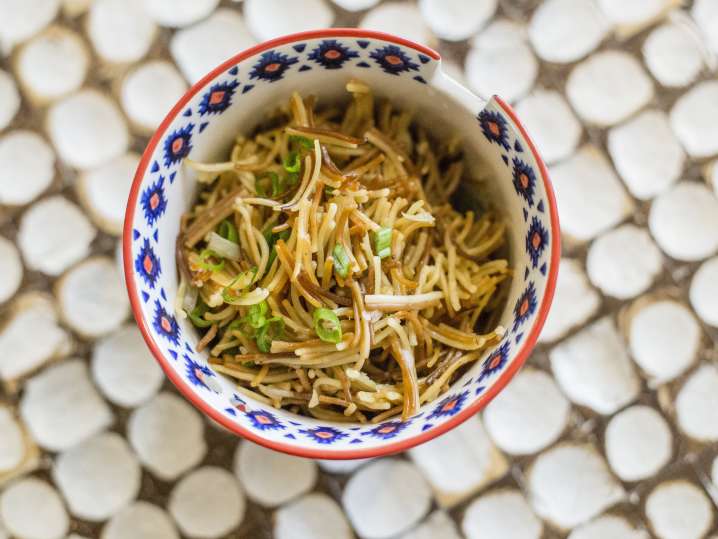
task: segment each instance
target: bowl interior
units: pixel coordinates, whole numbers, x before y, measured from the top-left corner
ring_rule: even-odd
[[[295,454],[325,458],[356,458],[402,450],[447,431],[483,407],[508,381],[526,359],[536,339],[550,302],[557,266],[555,206],[543,165],[507,105],[496,97],[487,104],[460,88],[458,99],[445,92],[452,84],[442,72],[437,53],[394,37],[366,31],[330,30],[297,35],[260,45],[226,62],[193,87],[174,108],[148,145],[131,191],[125,227],[124,246],[126,277],[135,316],[152,351],[172,381],[197,406],[227,428],[264,445]],[[514,274],[500,323],[506,330],[503,339],[434,402],[426,404],[407,423],[395,420],[366,425],[321,421],[279,410],[238,393],[232,381],[211,371],[204,353],[195,352],[198,336],[193,326],[173,312],[178,281],[174,253],[180,218],[195,196],[195,180],[181,163],[188,156],[199,161],[224,160],[236,134],[248,134],[269,110],[286,100],[293,91],[317,95],[320,105],[347,98],[345,83],[354,76],[369,84],[378,96],[390,97],[398,107],[416,111],[416,118],[438,134],[460,132],[472,177],[489,192],[509,223],[509,257]],[[478,187],[466,184],[462,188],[469,195]]]

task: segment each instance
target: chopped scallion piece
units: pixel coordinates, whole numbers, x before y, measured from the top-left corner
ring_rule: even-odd
[[[199,255],[199,260],[196,264],[203,269],[214,272],[220,271],[224,268],[225,262],[218,254],[214,252],[209,249],[204,249]],[[215,264],[208,261],[209,257],[219,258],[220,262]]]
[[[203,314],[207,310],[205,305],[197,303],[199,304],[190,312],[187,312],[188,317],[195,326],[201,328],[205,328],[210,327],[213,323],[212,321],[208,321],[203,318]]]
[[[238,232],[236,226],[229,220],[225,219],[220,223],[218,233],[224,238],[235,243],[238,243]]]
[[[313,148],[314,144],[312,140],[306,137],[295,135],[290,135],[290,141],[298,143],[303,148],[308,150]]]
[[[273,317],[266,320],[266,323],[257,330],[256,337],[256,342],[258,347],[261,352],[266,353],[270,352],[271,348],[271,344],[273,340],[281,338],[284,333],[284,320],[279,317]]]
[[[391,256],[392,228],[390,227],[383,227],[374,233],[374,250],[376,255],[381,259]]]
[[[288,154],[288,155],[283,161],[283,166],[286,171],[290,173],[298,173],[301,167],[301,162],[299,154],[293,151]]]
[[[341,341],[342,335],[341,325],[338,316],[330,309],[324,308],[320,308],[315,310],[313,314],[314,328],[318,336],[322,341],[332,343],[338,343]]]
[[[345,249],[341,244],[336,244],[334,248],[332,253],[334,262],[334,267],[337,274],[343,278],[346,278],[348,274],[350,261]]]
[[[250,306],[246,317],[247,321],[251,327],[258,329],[265,325],[267,321],[266,319],[266,315],[268,311],[268,305],[266,301],[261,302]]]

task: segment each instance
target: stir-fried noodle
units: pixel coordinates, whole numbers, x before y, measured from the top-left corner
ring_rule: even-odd
[[[477,360],[486,348],[498,342],[504,330],[495,325],[495,315],[501,306],[500,284],[511,276],[507,260],[499,257],[505,241],[505,225],[492,210],[459,212],[449,203],[465,172],[458,142],[433,139],[427,131],[413,123],[411,114],[394,109],[390,102],[378,102],[364,83],[353,80],[346,85],[353,98],[345,108],[315,109],[315,98],[295,95],[249,138],[238,136],[227,162],[201,163],[186,159],[201,184],[198,201],[183,218],[176,255],[182,279],[177,301],[178,312],[188,317],[203,335],[197,349],[208,349],[212,368],[237,380],[238,390],[268,404],[325,420],[375,422],[399,414],[404,420],[448,389],[465,365]],[[476,327],[491,327],[485,334],[475,333]]]

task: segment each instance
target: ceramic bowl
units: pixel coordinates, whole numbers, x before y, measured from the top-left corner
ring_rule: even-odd
[[[560,242],[556,206],[546,169],[536,149],[509,105],[496,96],[486,103],[442,73],[440,56],[431,49],[391,35],[359,29],[328,29],[291,35],[263,43],[229,59],[198,82],[175,105],[149,142],[134,178],[125,219],[123,245],[125,275],[133,312],[146,342],[171,381],[188,400],[228,430],[267,447],[299,456],[340,459],[374,457],[404,450],[442,434],[478,412],[510,381],[531,353],[550,306],[558,269]],[[206,355],[195,350],[199,335],[189,323],[172,312],[178,283],[174,252],[181,214],[188,209],[195,192],[194,181],[181,162],[187,156],[200,161],[223,160],[239,128],[248,133],[266,111],[285,101],[292,91],[317,94],[322,104],[346,97],[345,84],[352,76],[367,82],[378,95],[391,97],[397,105],[418,111],[417,119],[431,125],[435,133],[461,133],[469,166],[491,171],[490,189],[509,223],[509,255],[514,274],[500,324],[506,329],[503,339],[435,401],[425,405],[409,421],[390,420],[377,424],[350,424],[321,421],[279,410],[238,394],[232,381],[209,368]]]

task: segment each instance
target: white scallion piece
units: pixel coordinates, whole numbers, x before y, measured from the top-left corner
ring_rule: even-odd
[[[23,0],[0,0],[0,38],[0,53],[9,53],[15,44],[22,42],[39,32],[51,22],[56,16],[60,6],[60,0],[37,0],[30,2]]]
[[[179,539],[179,535],[173,522],[164,509],[153,504],[143,501],[137,501],[122,509],[113,516],[102,529],[100,539]]]
[[[325,494],[313,493],[304,496],[295,501],[284,506],[275,513],[274,534],[275,539],[350,539],[354,537],[346,518],[335,501]]]
[[[544,327],[539,337],[539,342],[552,342],[563,336],[572,328],[582,324],[592,316],[599,308],[601,301],[600,296],[596,290],[592,288],[579,261],[565,258],[560,260],[560,268],[553,303]]]
[[[239,444],[235,456],[234,471],[244,488],[249,499],[265,507],[274,507],[282,505],[312,489],[317,479],[317,467],[313,460],[291,456],[265,448],[248,441]]]
[[[626,351],[626,347],[611,319],[606,317],[595,322],[555,347],[550,353],[551,367],[557,382],[567,396],[576,404],[588,407],[601,414],[610,415],[634,400],[640,393],[640,382]]]
[[[593,238],[616,225],[633,212],[634,205],[612,168],[609,161],[599,148],[589,144],[581,148],[570,158],[550,168],[551,175],[556,193],[563,235],[577,242],[584,242]]]
[[[660,248],[668,255],[680,261],[698,261],[713,255],[718,249],[718,201],[712,192],[702,183],[684,181],[677,184],[670,190],[656,198],[651,207],[649,217],[649,228]]]
[[[649,535],[645,530],[637,529],[622,517],[607,514],[599,517],[574,529],[568,537],[570,539],[649,539]]]
[[[139,155],[132,153],[127,153],[81,174],[77,180],[76,187],[80,200],[87,209],[97,226],[105,232],[114,235],[120,235],[122,231],[125,210],[133,177],[140,159]]]
[[[714,519],[712,506],[707,496],[696,484],[683,480],[678,480],[662,483],[655,487],[648,496],[645,503],[645,510],[648,521],[654,533],[661,539],[698,539],[704,537],[711,527]]]
[[[57,309],[52,297],[39,292],[31,292],[19,296],[13,303],[6,322],[0,331],[0,356],[3,360],[0,364],[0,378],[6,381],[14,381],[34,371],[50,360],[66,356],[72,350],[72,340],[69,334],[59,326]],[[36,335],[42,335],[42,339],[38,339]]]
[[[168,509],[183,534],[189,537],[197,537],[212,539],[226,536],[240,524],[245,512],[246,502],[238,481],[230,472],[217,467],[205,466],[194,471],[184,477],[174,486],[168,501]]]
[[[115,332],[96,343],[92,355],[92,370],[93,378],[104,395],[115,404],[125,407],[136,407],[147,401],[157,393],[164,379],[163,373],[149,351],[137,327],[133,324],[124,326]]]
[[[675,406],[676,417],[679,428],[687,435],[696,440],[704,442],[713,442],[718,441],[718,368],[712,365],[702,365],[687,378],[676,397]]]
[[[706,323],[714,327],[718,327],[718,291],[718,257],[714,257],[704,262],[698,269],[694,275],[691,282],[689,295],[691,304],[697,315]]]
[[[81,519],[94,522],[103,521],[112,516],[135,499],[140,490],[141,471],[137,459],[124,439],[116,433],[104,432],[60,454],[56,459],[53,470],[53,478],[63,495],[72,514]]]
[[[419,9],[413,2],[403,1],[402,2],[382,3],[367,13],[359,23],[360,27],[394,34],[416,42],[430,45],[433,39],[430,29],[426,25]],[[252,0],[258,4],[264,0]]]
[[[17,291],[22,281],[23,275],[23,268],[19,251],[11,241],[4,237],[0,236],[0,305],[11,298]]]
[[[52,182],[55,172],[55,155],[51,147],[41,136],[34,132],[26,130],[14,130],[0,138],[0,204],[9,205],[23,205],[32,201],[48,188]]]
[[[596,53],[573,68],[566,83],[566,95],[579,116],[588,123],[603,127],[612,125],[624,120],[644,106],[654,97],[654,85],[637,60],[627,52],[615,50],[608,50]]]
[[[18,112],[21,102],[20,95],[14,80],[12,76],[3,70],[0,70],[0,131],[8,126]],[[1,34],[0,36],[0,50],[2,47]],[[0,10],[1,12],[1,3]]]
[[[45,481],[32,477],[28,477],[13,483],[0,494],[0,517],[11,536],[26,539],[62,539],[68,531],[70,522],[67,512],[57,491]]]
[[[467,539],[475,539],[509,537],[513,539],[539,539],[543,532],[543,524],[536,516],[520,491],[511,489],[500,489],[481,496],[474,500],[467,508],[462,521],[462,529]]]
[[[689,155],[696,158],[708,157],[718,153],[718,102],[718,81],[710,80],[695,85],[677,100],[670,111],[670,121],[673,129]]]
[[[637,296],[647,290],[662,271],[663,259],[661,252],[647,231],[630,224],[625,224],[602,235],[591,244],[586,261],[586,269],[591,282],[605,294],[621,299],[629,299]]]
[[[35,105],[40,106],[64,96],[79,89],[86,77],[90,59],[87,47],[81,37],[73,31],[61,26],[52,26],[25,44],[18,53],[15,65],[19,82],[30,99]]]
[[[609,130],[607,140],[607,146],[615,167],[629,190],[636,198],[647,200],[665,191],[680,178],[686,158],[685,153],[671,127],[665,112],[657,110],[646,110],[624,123]]]
[[[605,451],[610,466],[616,475],[624,481],[637,481],[649,478],[656,474],[670,461],[673,450],[673,441],[671,432],[667,422],[656,410],[648,406],[637,405],[632,407],[625,409],[614,416],[607,425],[605,435]]]
[[[155,37],[157,29],[153,21],[147,14],[143,0],[94,0],[90,8],[87,20],[87,33],[99,57],[109,63],[121,64],[135,62],[146,55]]]
[[[527,476],[528,489],[533,507],[540,516],[560,529],[570,529],[595,517],[607,508],[624,499],[625,494],[621,486],[611,475],[601,455],[591,445],[563,444],[554,447],[539,455],[529,469]]]
[[[99,395],[90,381],[85,364],[80,359],[72,359],[48,368],[28,381],[20,403],[20,414],[28,429],[39,445],[50,451],[62,451],[70,448],[108,427],[113,421],[111,410]]]
[[[532,15],[528,30],[530,40],[539,57],[548,62],[563,63],[569,63],[579,60],[597,48],[610,31],[610,23],[592,0],[547,0],[539,5]]]
[[[570,404],[560,391],[551,376],[537,369],[525,368],[512,381],[489,405],[483,413],[484,421],[489,435],[502,450],[515,455],[529,455],[540,451],[558,439],[567,426],[571,409]]]
[[[351,477],[344,490],[342,498],[344,509],[358,535],[366,539],[387,539],[407,531],[422,519],[431,506],[431,489],[415,466],[409,462],[393,459],[377,460],[362,468]],[[391,477],[391,481],[387,482],[387,477]]]
[[[56,291],[59,301],[61,316],[68,325],[79,334],[91,338],[95,338],[111,332],[118,328],[129,314],[129,304],[122,277],[118,272],[113,260],[106,257],[95,257],[78,264],[65,274],[56,285]]]
[[[172,57],[185,78],[191,83],[195,83],[217,65],[243,50],[255,44],[255,40],[251,35],[240,14],[234,10],[222,8],[216,11],[209,17],[191,26],[177,31],[171,39],[169,47]]]
[[[461,41],[469,38],[478,32],[483,25],[492,18],[497,8],[497,0],[483,0],[479,2],[472,0],[419,0],[419,7],[426,23],[439,38],[449,41]]]
[[[172,481],[199,463],[207,451],[204,435],[204,427],[200,416],[187,402],[173,394],[160,392],[156,397],[133,412],[128,422],[128,439],[143,465],[154,475],[164,481]]]

